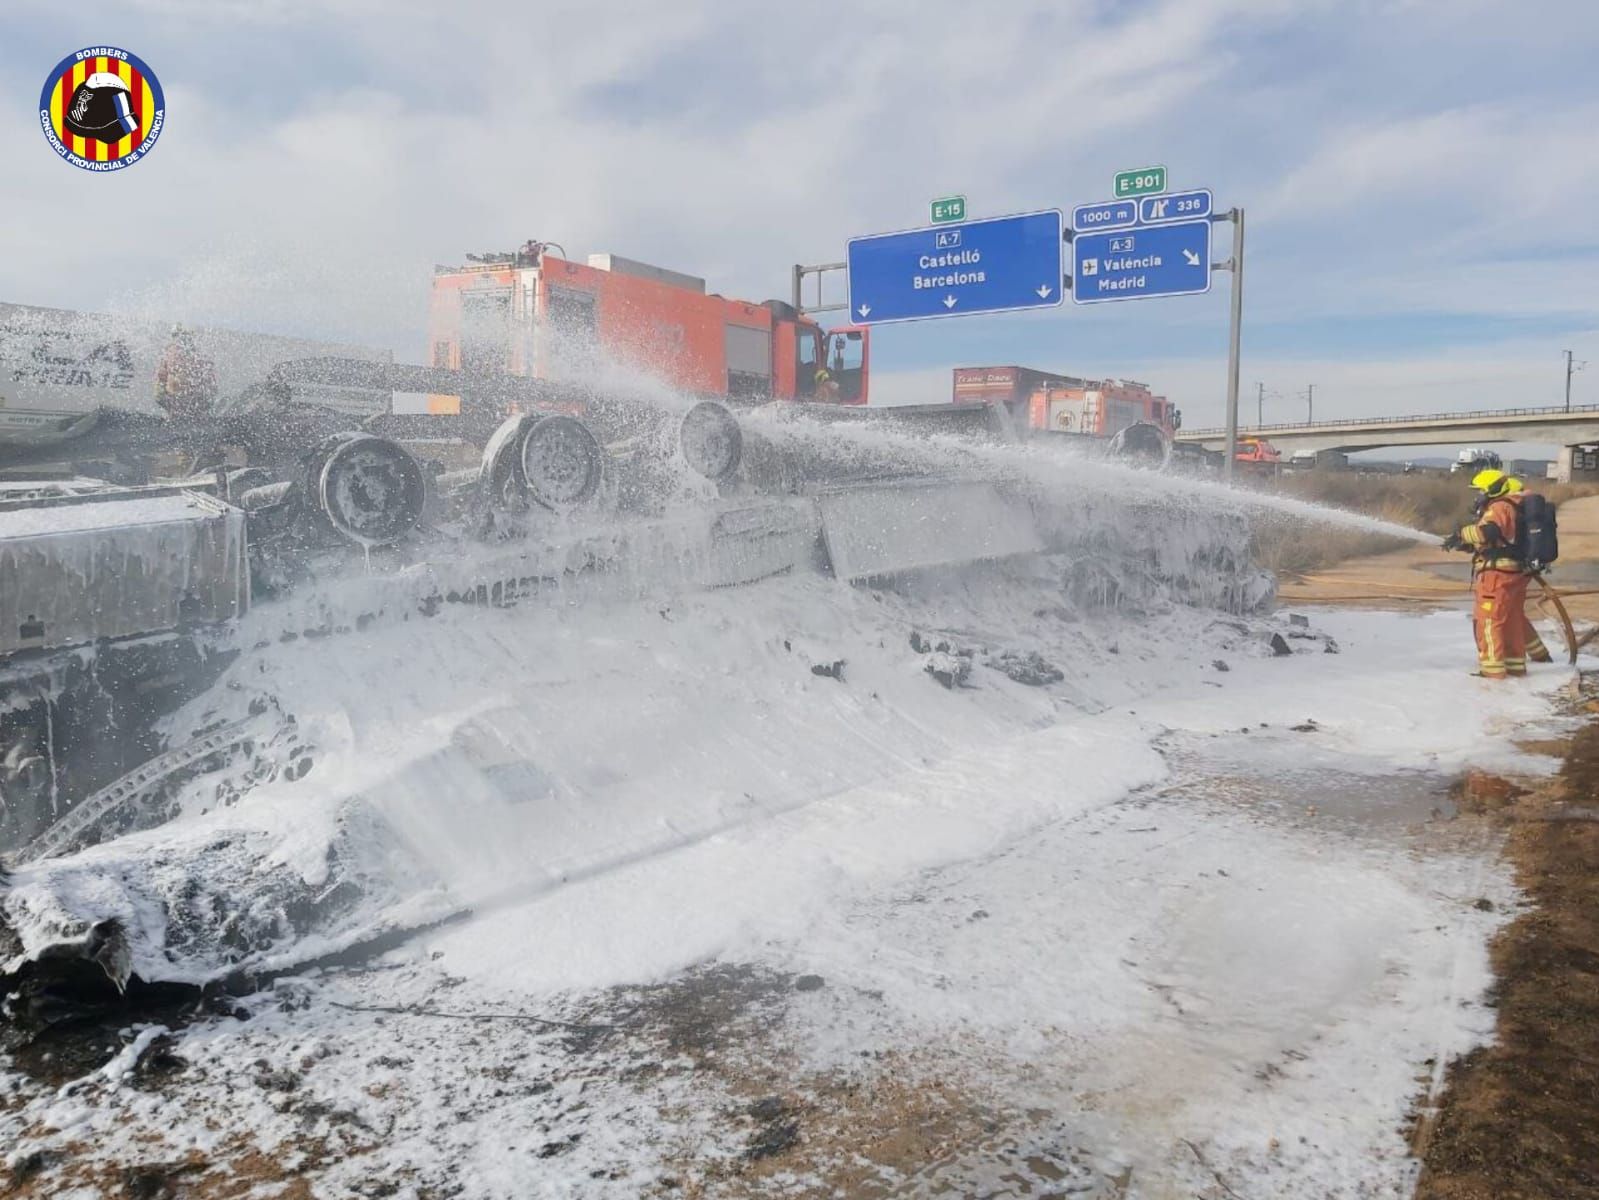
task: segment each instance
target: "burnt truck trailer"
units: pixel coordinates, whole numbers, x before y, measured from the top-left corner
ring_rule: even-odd
[[[869,579],[1040,550],[1031,486],[944,444],[927,450],[849,435],[824,423],[893,419],[930,434],[957,431],[1012,438],[1043,398],[1107,390],[1086,380],[1017,368],[985,368],[953,406],[869,407],[867,331],[823,329],[785,306],[726,300],[683,278],[622,259],[579,265],[535,247],[436,275],[429,366],[333,355],[284,340],[217,334],[199,352],[216,355],[221,397],[208,415],[177,423],[153,408],[153,366],[168,333],[50,309],[11,315],[4,342],[5,379],[26,405],[63,388],[80,409],[0,436],[0,480],[17,491],[0,498],[0,590],[7,595],[0,673],[0,851],[42,857],[157,816],[181,779],[258,734],[246,721],[177,729],[162,723],[259,642],[328,635],[458,600],[496,604],[562,586],[564,580],[689,575],[718,586],[813,565],[844,579]],[[165,487],[39,477],[46,465],[167,460],[180,443],[189,467]],[[1147,432],[1161,461],[1171,452],[1162,427],[1150,422],[1088,434],[1112,453],[1150,453],[1130,435]],[[656,383],[597,370],[596,353],[647,362]],[[1142,412],[1174,418],[1164,399],[1150,398]],[[399,397],[421,399],[423,412],[396,413]]]
[[[972,455],[840,437],[811,414],[867,413],[863,406],[783,404],[745,410],[679,393],[441,367],[316,357],[286,362],[182,432],[191,447],[245,449],[245,466],[205,458],[206,470],[157,486],[113,486],[88,478],[20,477],[77,456],[152,458],[171,444],[173,423],[156,415],[103,408],[26,438],[0,441],[0,554],[0,842],[0,863],[33,861],[164,819],[188,780],[217,771],[222,804],[240,786],[229,772],[281,768],[298,736],[288,715],[232,712],[227,689],[209,690],[238,657],[279,641],[357,634],[374,622],[431,617],[449,604],[504,606],[581,589],[725,586],[807,569],[859,581],[1041,551],[1044,543],[1025,480],[1009,481]],[[453,413],[375,413],[361,420],[299,399],[336,390],[452,398]],[[454,469],[430,456],[442,428],[481,450],[475,465]]]
[[[155,395],[158,364],[172,337],[170,322],[0,302],[0,431],[9,434],[44,428],[69,415],[113,408],[159,416]],[[217,396],[235,395],[268,375],[279,362],[318,356],[386,362],[394,357],[389,349],[199,326],[187,328],[197,354],[215,369]],[[387,408],[389,394],[370,389],[328,385],[306,400],[359,418]]]

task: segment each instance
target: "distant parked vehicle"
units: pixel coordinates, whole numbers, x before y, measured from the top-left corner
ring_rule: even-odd
[[[1238,463],[1278,465],[1282,460],[1282,455],[1273,444],[1264,438],[1246,437],[1238,440],[1235,458]]]
[[[1460,450],[1455,462],[1450,467],[1451,474],[1458,473],[1463,471],[1472,474],[1485,469],[1502,469],[1502,459],[1497,453],[1473,448]]]

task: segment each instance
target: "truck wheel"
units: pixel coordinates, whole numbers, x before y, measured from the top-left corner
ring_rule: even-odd
[[[522,437],[519,457],[523,481],[531,497],[542,506],[558,511],[573,507],[591,498],[599,487],[603,472],[603,454],[595,438],[585,425],[570,416],[550,415],[534,421]]]
[[[417,461],[395,442],[371,435],[357,434],[342,436],[324,449],[325,455],[316,479],[316,497],[324,515],[335,530],[359,544],[378,547],[398,540],[419,522],[425,501],[425,481]]]
[[[712,482],[722,482],[737,470],[742,456],[742,431],[736,419],[722,404],[704,400],[692,408],[684,418],[680,431],[680,444],[684,458],[692,469]]]

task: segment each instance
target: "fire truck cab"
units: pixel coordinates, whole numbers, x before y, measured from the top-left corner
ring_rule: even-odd
[[[1156,426],[1168,441],[1181,425],[1180,411],[1164,397],[1154,395],[1146,385],[1135,381],[1109,379],[1090,382],[1078,381],[1040,386],[1031,396],[1028,425],[1036,431],[1073,433],[1105,438],[1112,437],[1137,423]]]
[[[431,364],[474,373],[509,373],[553,379],[588,378],[603,361],[635,366],[681,391],[709,398],[755,402],[774,399],[864,405],[868,399],[869,337],[867,329],[847,326],[829,332],[784,302],[752,303],[707,293],[705,280],[610,254],[593,254],[582,264],[552,253],[546,243],[528,242],[520,251],[469,256],[466,266],[436,266],[430,309]],[[432,397],[431,411],[450,411],[450,397]]]

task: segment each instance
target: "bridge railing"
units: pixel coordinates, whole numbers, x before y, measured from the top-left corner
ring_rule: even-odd
[[[1599,405],[1579,405],[1568,408],[1562,406],[1534,407],[1417,414],[1406,416],[1388,416],[1344,419],[1310,423],[1278,423],[1238,427],[1240,436],[1252,435],[1269,432],[1303,432],[1330,431],[1339,429],[1473,420],[1558,415],[1599,414]],[[1224,427],[1203,429],[1185,429],[1178,432],[1178,438],[1205,438],[1226,436]]]

